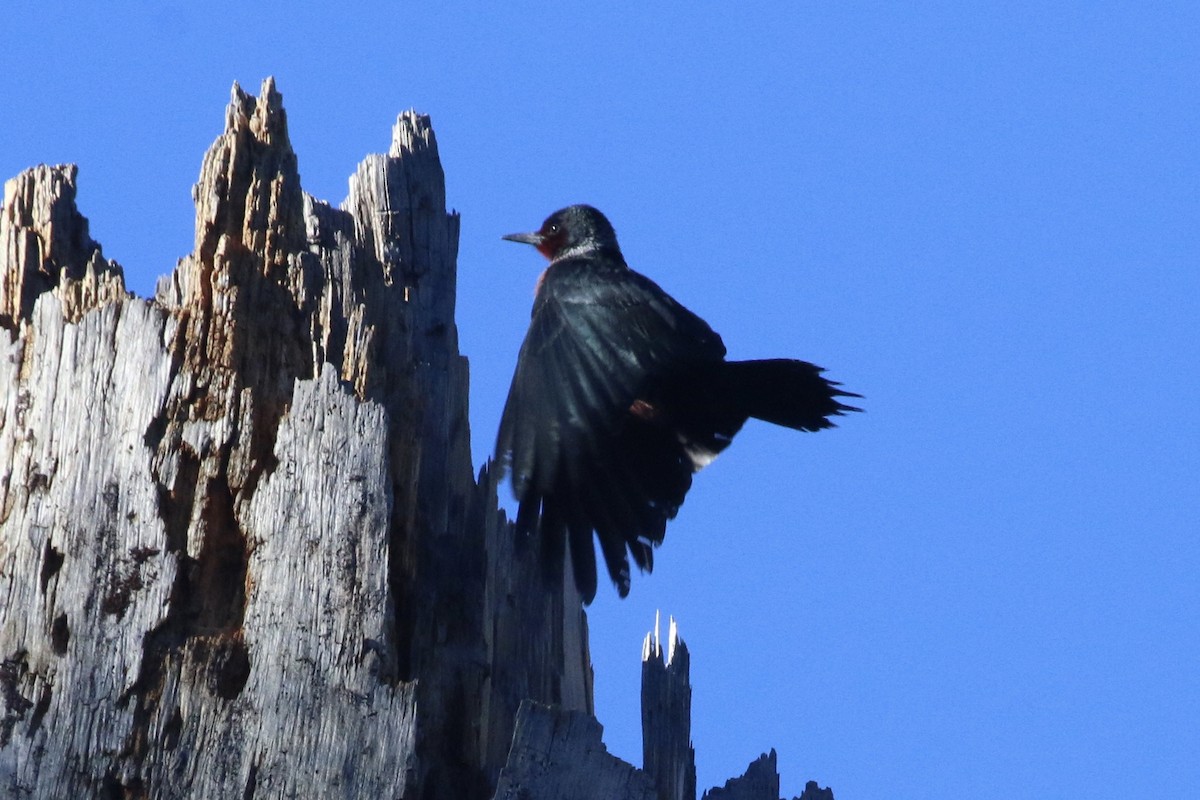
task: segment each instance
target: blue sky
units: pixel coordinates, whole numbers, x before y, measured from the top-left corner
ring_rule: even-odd
[[[787,797],[813,778],[848,798],[1079,797],[1126,793],[1165,798],[1200,796],[1200,335],[1200,12],[1193,3],[752,3],[439,6],[438,10],[362,3],[295,11],[291,4],[99,5],[83,10],[53,3],[7,7],[0,70],[0,176],[43,162],[79,163],[79,203],[106,255],[125,265],[130,287],[143,296],[193,246],[191,190],[235,79],[252,91],[273,74],[284,97],[305,190],[338,204],[361,157],[386,150],[395,114],[411,106],[432,115],[447,176],[448,202],[462,213],[458,321],[462,350],[472,360],[471,416],[475,463],[488,456],[540,268],[535,252],[499,240],[573,201],[596,204],[614,221],[628,260],[712,323],[735,357],[797,356],[817,362],[865,397],[867,413],[811,436],[753,423],[697,482],[655,563],[624,602],[603,589],[590,614],[598,712],[611,751],[639,764],[638,651],[657,609],[676,616],[693,654],[694,731],[701,788],[720,783],[775,746]]]

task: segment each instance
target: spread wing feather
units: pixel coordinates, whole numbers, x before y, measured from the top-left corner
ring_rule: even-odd
[[[569,536],[576,583],[587,601],[594,597],[597,579],[592,534],[597,534],[607,570],[623,596],[629,587],[628,551],[641,569],[652,568],[652,548],[662,541],[667,520],[675,515],[691,482],[692,465],[676,435],[668,427],[630,413],[632,403],[642,397],[656,378],[704,361],[720,361],[726,352],[719,336],[647,278],[624,268],[597,269],[593,261],[569,260],[552,264],[541,286],[502,417],[497,444],[497,462],[512,471],[514,491],[520,503],[517,523],[520,534],[538,531],[548,569],[557,571]]]

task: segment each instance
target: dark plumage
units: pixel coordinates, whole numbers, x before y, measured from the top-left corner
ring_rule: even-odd
[[[504,239],[535,245],[551,262],[539,280],[529,329],[522,346],[498,433],[497,461],[511,472],[518,505],[517,535],[538,534],[546,567],[558,575],[569,538],[575,581],[586,602],[593,600],[598,582],[592,536],[596,534],[610,575],[623,598],[631,580],[627,551],[642,570],[652,570],[654,548],[662,542],[667,521],[675,516],[697,471],[724,449],[749,416],[799,430],[814,431],[833,426],[829,417],[858,409],[839,402],[839,397],[858,397],[821,376],[822,369],[807,362],[787,359],[729,362],[721,338],[702,320],[624,262],[612,225],[596,208],[578,204],[553,213],[536,233],[511,234]]]

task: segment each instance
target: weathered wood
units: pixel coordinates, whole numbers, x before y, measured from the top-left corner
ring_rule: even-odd
[[[750,764],[742,776],[728,780],[723,787],[711,789],[703,793],[702,800],[779,800],[780,778],[778,774],[776,753],[773,748],[768,754],[764,754]],[[814,781],[808,781],[802,795],[794,800],[834,800],[833,792],[827,788],[822,788]]]
[[[494,800],[529,800],[533,798],[583,800],[657,800],[658,795],[649,776],[608,753],[602,742],[602,727],[594,718],[581,712],[558,709],[531,702],[521,704],[509,760],[501,773]]]
[[[702,800],[779,800],[780,796],[779,792],[780,782],[776,765],[776,753],[773,748],[769,754],[764,754],[750,764],[742,776],[728,780],[723,787],[710,789],[703,794]]]
[[[670,618],[665,658],[659,635],[659,621],[656,615],[653,633],[648,633],[643,644],[641,698],[643,745],[643,769],[655,782],[659,800],[696,800],[695,753],[691,742],[690,725],[691,717],[690,656],[686,645],[679,636],[674,617]]]
[[[833,792],[829,789],[820,787],[818,783],[814,781],[808,781],[803,792],[796,800],[834,800]]]
[[[518,705],[525,696],[590,711],[591,687],[585,624],[577,596],[548,594],[534,556],[515,547],[486,472],[476,482],[469,459],[465,360],[458,354],[453,315],[458,217],[445,211],[442,170],[427,117],[400,115],[388,156],[370,156],[356,172],[343,210],[303,194],[280,97],[269,80],[256,100],[235,86],[224,131],[205,158],[197,188],[196,245],[148,302],[125,294],[117,265],[102,258],[74,204],[75,167],[36,168],[7,183],[0,225],[0,403],[4,409],[0,442],[0,794],[32,797],[486,797],[505,759]]]
[[[41,165],[5,183],[3,211],[0,221],[0,263],[8,266],[0,275],[0,327],[15,329],[17,320],[30,318],[36,299],[46,292],[56,288],[63,304],[63,313],[70,321],[78,320],[86,311],[124,296],[123,274],[119,265],[103,258],[100,246],[89,237],[87,220],[75,209],[76,166],[70,165],[52,167]]]

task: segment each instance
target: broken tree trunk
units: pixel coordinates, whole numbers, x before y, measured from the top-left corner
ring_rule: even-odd
[[[572,583],[546,585],[533,547],[521,546],[496,504],[496,479],[486,467],[474,477],[468,447],[467,362],[458,352],[454,312],[458,216],[446,211],[443,175],[429,118],[409,112],[398,117],[388,155],[371,155],[359,166],[341,210],[303,193],[280,96],[269,79],[256,99],[235,86],[222,133],[207,153],[196,187],[196,245],[147,301],[126,293],[120,266],[104,257],[75,205],[76,167],[36,167],[5,183],[0,229],[0,795],[16,797],[202,797],[487,798],[493,795],[550,798],[521,784],[515,766],[542,745],[564,754],[580,736],[597,748],[586,621]],[[692,758],[688,730],[668,732],[657,721],[649,726],[674,743],[648,775],[613,758],[566,762],[577,773],[561,786],[596,786],[587,764],[607,764],[637,798],[679,757]],[[691,697],[684,667],[665,665],[674,697]],[[694,797],[694,764],[690,783],[672,783],[671,799]]]
[[[691,740],[691,710],[690,655],[678,632],[673,616],[669,621],[667,648],[665,654],[659,636],[658,618],[652,634],[648,633],[643,643],[641,701],[643,740],[643,769],[653,777],[658,788],[659,800],[696,800],[695,755]]]
[[[0,226],[0,403],[4,403],[0,443],[0,778],[12,796],[229,797],[233,796],[482,797],[489,794],[508,750],[517,708],[525,697],[591,712],[591,680],[584,618],[577,598],[543,589],[533,554],[516,552],[487,471],[475,482],[470,461],[466,408],[467,364],[458,353],[454,311],[458,216],[446,213],[442,172],[428,119],[409,112],[398,118],[389,155],[369,157],[356,171],[344,209],[334,209],[302,193],[280,97],[269,80],[257,100],[235,87],[223,133],[208,152],[195,192],[196,248],[160,285],[153,301],[127,295],[119,266],[103,258],[75,204],[75,167],[37,167],[8,182]]]
[[[696,776],[694,752],[690,738],[691,718],[690,656],[672,618],[664,655],[657,617],[654,630],[646,635],[643,646],[641,699],[644,767],[640,771],[608,753],[602,742],[602,727],[588,715],[529,702],[521,704],[511,750],[497,789],[495,800],[556,800],[563,797],[572,800],[696,800]],[[744,774],[704,793],[703,800],[779,800],[779,780],[774,749],[752,762]],[[797,800],[834,800],[832,792],[811,781]]]

